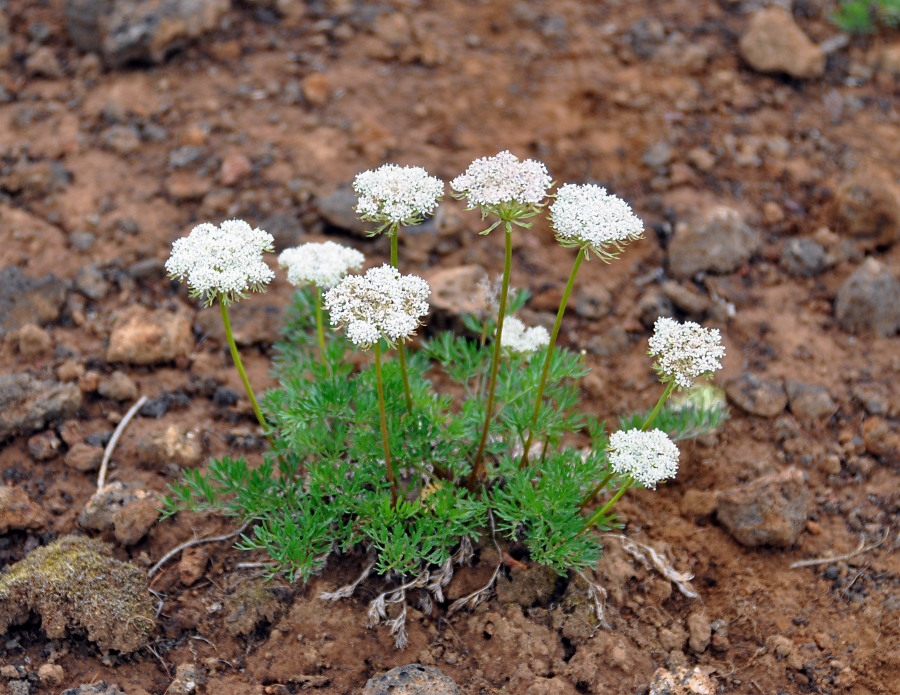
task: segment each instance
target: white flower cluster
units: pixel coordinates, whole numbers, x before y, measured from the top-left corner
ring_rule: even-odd
[[[376,169],[363,172],[356,176],[353,186],[359,198],[356,210],[362,219],[388,224],[416,224],[421,221],[422,216],[432,213],[443,195],[444,185],[440,179],[430,176],[422,167],[402,167],[392,164],[386,164]]]
[[[364,276],[355,275],[347,277],[324,295],[324,303],[333,326],[346,329],[347,336],[354,344],[369,348],[382,337],[391,342],[408,339],[418,327],[420,320],[429,310],[427,299],[430,293],[428,283],[418,276],[401,274],[391,266],[386,264],[369,270]]]
[[[331,241],[320,243],[307,243],[297,247],[284,250],[278,257],[278,264],[287,270],[287,276],[290,283],[297,287],[312,284],[322,289],[333,288],[351,270],[359,270],[365,259],[362,253],[356,250]]]
[[[720,360],[725,356],[725,350],[721,343],[719,330],[715,329],[707,329],[691,321],[680,324],[671,318],[659,317],[654,326],[654,332],[649,341],[649,355],[657,357],[655,368],[664,381],[674,380],[680,388],[688,388],[692,386],[694,379],[702,375],[709,375],[721,368]]]
[[[496,155],[475,160],[464,173],[454,179],[451,183],[452,188],[466,196],[470,208],[495,206],[507,203],[518,203],[524,205],[537,205],[544,199],[552,182],[544,164],[534,160],[521,161],[507,150]]]
[[[513,353],[530,355],[549,344],[550,336],[547,330],[542,325],[528,328],[516,317],[508,316],[504,319],[503,330],[501,337],[501,347]]]
[[[165,268],[170,277],[188,282],[191,296],[201,296],[206,306],[210,306],[218,295],[227,304],[245,296],[248,291],[263,291],[265,287],[274,277],[274,273],[262,259],[262,253],[273,251],[274,238],[265,231],[251,228],[247,222],[235,219],[224,222],[218,227],[210,223],[204,223],[195,227],[188,236],[175,241]]]
[[[608,447],[610,464],[613,471],[629,476],[647,488],[655,489],[657,482],[676,476],[678,466],[679,450],[666,433],[656,429],[645,431],[634,429],[614,432],[610,437]]]
[[[642,237],[643,224],[626,202],[597,185],[589,184],[582,185],[565,184],[558,191],[555,202],[550,206],[550,219],[560,241],[565,244],[592,248],[601,258],[612,255],[605,249],[612,246],[619,250],[626,242]]]

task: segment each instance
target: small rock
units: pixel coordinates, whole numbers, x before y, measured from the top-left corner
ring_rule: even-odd
[[[8,695],[31,695],[31,687],[28,680],[22,679],[23,680],[16,679],[8,681],[7,685]]]
[[[599,285],[589,283],[580,287],[576,292],[574,309],[576,314],[582,318],[593,319],[601,318],[607,315],[610,311],[611,299],[611,295],[606,289]]]
[[[283,321],[283,311],[280,305],[265,303],[257,299],[256,301],[250,300],[233,304],[229,309],[229,315],[233,336],[237,345],[243,347],[258,345],[268,346],[281,339],[281,329]],[[222,323],[221,310],[217,305],[203,309],[198,312],[196,322],[204,334],[213,337],[222,345],[226,345],[226,336]]]
[[[642,156],[642,161],[650,167],[655,169],[664,167],[670,163],[673,156],[673,152],[671,144],[665,141],[659,141],[647,149]]]
[[[602,334],[590,337],[586,346],[586,350],[592,354],[602,357],[611,357],[625,351],[630,346],[630,338],[624,328],[617,324],[616,323]],[[599,396],[604,392],[602,387],[598,392],[592,395]]]
[[[30,455],[37,461],[45,461],[54,458],[60,451],[62,447],[62,442],[53,430],[47,430],[47,431],[36,434],[28,439],[27,446]]]
[[[731,401],[747,413],[764,417],[774,417],[782,413],[788,403],[788,397],[782,385],[779,381],[760,378],[748,372],[725,383],[725,393]]]
[[[741,56],[755,71],[766,73],[785,73],[793,77],[803,79],[821,77],[825,70],[825,55],[822,48],[809,39],[795,22],[792,15],[781,6],[774,6],[755,13],[750,20],[746,30],[740,39],[739,46]]]
[[[880,337],[891,336],[900,329],[900,283],[880,262],[870,257],[847,279],[838,291],[834,306],[835,316],[840,327],[851,333],[873,332]]]
[[[181,557],[178,565],[179,579],[184,586],[189,587],[198,581],[203,575],[206,569],[209,558],[205,549],[200,546],[193,546],[184,549],[181,554]]]
[[[296,215],[289,213],[275,213],[262,220],[259,227],[273,236],[275,251],[279,252],[285,249],[297,246],[304,242],[306,235],[306,231],[301,221]]]
[[[678,222],[669,249],[669,265],[674,276],[681,278],[689,278],[700,272],[728,273],[736,269],[751,258],[760,245],[759,233],[746,224],[740,214],[731,208],[719,207],[696,222]]]
[[[776,635],[766,640],[766,646],[779,660],[783,660],[789,668],[800,671],[803,667],[803,662],[802,655],[791,639],[782,635]]]
[[[174,464],[179,467],[195,467],[200,461],[203,454],[202,443],[194,432],[188,431],[175,424],[168,426],[164,431],[149,434],[139,441],[138,448],[142,458],[142,463],[159,468],[164,468],[170,464]]]
[[[56,373],[59,380],[63,382],[70,382],[78,379],[85,374],[86,370],[84,364],[74,359],[65,359],[57,368]]]
[[[65,673],[62,667],[57,664],[45,663],[38,668],[38,677],[44,687],[52,688],[61,684],[65,679]]]
[[[702,295],[685,285],[672,280],[667,280],[662,284],[661,288],[664,295],[669,298],[677,308],[689,315],[696,316],[701,316],[711,309],[712,305],[712,300],[708,297]]]
[[[882,383],[856,383],[851,386],[851,392],[855,399],[859,401],[869,415],[887,415],[891,412],[892,406],[890,397],[887,389]]]
[[[319,198],[318,203],[319,215],[330,225],[338,229],[350,232],[361,237],[366,237],[374,228],[372,224],[360,220],[355,211],[357,203],[357,195],[350,186],[339,188],[330,195]]]
[[[739,543],[747,546],[771,545],[785,547],[793,545],[806,524],[811,500],[811,493],[802,472],[792,467],[782,472],[761,477],[749,483],[719,492],[717,496],[717,519]]]
[[[8,664],[0,666],[0,678],[12,679],[17,678],[21,678],[27,675],[24,667],[19,667]]]
[[[113,529],[116,540],[124,546],[130,546],[141,540],[158,520],[160,513],[157,507],[159,503],[155,495],[140,489],[130,488],[121,482],[117,481],[106,486],[100,491],[92,496],[79,515],[78,522],[83,528],[100,531]]]
[[[252,172],[253,168],[252,164],[248,158],[242,154],[238,153],[234,153],[225,157],[221,165],[219,173],[219,181],[224,186],[232,186]]]
[[[828,267],[827,252],[821,245],[811,239],[799,238],[794,238],[789,240],[782,251],[781,264],[791,274],[804,277],[809,277],[820,274]]]
[[[0,271],[0,332],[7,332],[29,323],[44,324],[58,320],[66,300],[67,284],[51,274],[40,278],[32,278],[25,276],[17,266],[9,266]]]
[[[97,390],[101,396],[112,400],[121,401],[131,401],[136,399],[138,395],[138,388],[133,379],[123,372],[119,371],[114,371],[109,377],[100,381]]]
[[[92,370],[87,370],[78,380],[78,387],[81,392],[87,394],[94,393],[98,390],[102,375],[98,371]]]
[[[710,644],[712,632],[710,620],[703,613],[692,613],[688,617],[686,622],[689,634],[689,647],[694,653],[699,654],[705,651]]]
[[[206,682],[206,674],[202,668],[192,663],[187,662],[178,665],[176,669],[176,676],[165,692],[175,695],[189,695],[197,691],[198,687]]]
[[[675,308],[671,299],[659,287],[651,287],[639,298],[637,307],[639,319],[642,325],[647,328],[652,328],[658,318],[662,317],[671,318],[675,317]]]
[[[486,306],[481,284],[487,279],[487,272],[480,266],[472,265],[438,268],[425,274],[425,278],[431,289],[431,295],[429,299],[434,317],[434,325],[443,327],[454,326],[460,323],[459,317],[464,314],[477,315],[485,310]]]
[[[681,666],[676,669],[674,673],[660,667],[654,672],[648,695],[715,695],[717,691],[716,685],[712,681],[698,666],[691,669]]]
[[[109,291],[109,286],[96,262],[79,268],[76,276],[75,285],[80,292],[90,299],[95,300],[101,299],[107,295]]]
[[[70,448],[64,459],[66,465],[76,470],[84,472],[98,470],[101,464],[104,451],[103,447],[93,446],[84,442],[79,442]]]
[[[851,237],[858,246],[865,250],[892,245],[900,236],[900,188],[889,172],[873,167],[868,167],[850,176],[841,184],[835,195],[838,223],[836,231],[843,235]]]
[[[131,125],[114,125],[101,132],[100,137],[100,141],[104,147],[121,155],[128,155],[138,150],[141,146],[141,140],[140,133],[137,128]]]
[[[77,412],[81,405],[82,395],[76,385],[47,380],[39,380],[25,373],[0,375],[0,442],[12,436],[31,433],[45,428],[48,424],[71,417]]]
[[[808,384],[803,382],[792,380],[785,380],[785,389],[789,402],[790,409],[793,414],[802,420],[815,420],[834,413],[837,407],[829,392],[824,386]]]
[[[864,445],[867,452],[892,464],[900,462],[900,432],[896,426],[881,417],[869,417],[864,420],[861,428]]]
[[[0,534],[4,534],[11,530],[41,529],[47,520],[46,513],[29,498],[25,491],[18,487],[0,485]]]
[[[211,191],[213,186],[211,181],[201,176],[188,172],[176,172],[167,177],[164,182],[164,187],[168,195],[177,202],[198,200],[201,199]]]
[[[52,347],[52,338],[49,332],[42,328],[34,324],[25,324],[9,335],[17,347],[19,353],[26,357],[30,357],[44,354],[50,351]]]
[[[371,678],[367,681],[361,695],[458,695],[459,691],[455,682],[436,668],[417,664],[412,664],[392,669],[382,675]]]
[[[301,83],[301,92],[305,100],[310,104],[316,106],[320,106],[326,103],[330,97],[331,91],[328,79],[323,73],[312,73],[303,79]]]
[[[40,46],[26,59],[25,68],[27,74],[32,77],[40,77],[52,79],[58,79],[63,77],[63,70],[53,50],[46,46]]]
[[[84,684],[78,687],[69,689],[62,691],[61,695],[127,695],[117,684],[109,684],[104,681],[100,681],[96,683]]]
[[[171,361],[178,357],[187,356],[194,349],[194,340],[189,317],[181,312],[172,312],[161,309],[149,311],[141,307],[136,307],[118,316],[113,328],[107,352],[107,362],[120,362],[137,365],[147,365]]]

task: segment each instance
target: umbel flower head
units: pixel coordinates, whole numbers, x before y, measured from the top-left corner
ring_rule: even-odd
[[[287,270],[288,281],[293,285],[299,287],[312,284],[322,289],[333,288],[350,270],[359,270],[365,259],[363,254],[356,250],[331,241],[320,243],[307,243],[297,247],[284,250],[278,257],[278,264]]]
[[[347,336],[354,344],[368,348],[382,338],[392,343],[410,338],[420,324],[420,320],[429,310],[427,299],[431,291],[426,281],[415,275],[401,275],[397,269],[386,264],[369,270],[362,276],[356,275],[348,276],[324,295],[324,304],[330,315],[331,324],[338,328],[345,328]]]
[[[440,179],[430,176],[422,167],[402,167],[392,164],[386,164],[376,169],[363,172],[356,176],[353,187],[358,195],[358,204],[356,210],[362,219],[379,223],[382,225],[373,235],[384,230],[387,226],[402,225],[407,226],[419,224],[424,216],[432,213],[443,195],[444,185]]]
[[[721,343],[719,330],[715,329],[708,329],[689,321],[681,324],[671,318],[659,317],[654,326],[654,332],[649,341],[649,355],[657,357],[654,367],[663,382],[673,381],[682,389],[690,388],[697,377],[710,375],[721,368],[720,360],[725,356],[725,350]]]
[[[524,355],[530,355],[549,344],[550,336],[547,330],[542,325],[528,328],[517,317],[507,316],[504,321],[503,332],[501,336],[501,347],[509,352]]]
[[[226,305],[246,296],[249,291],[263,291],[275,275],[262,258],[263,252],[273,252],[274,238],[263,230],[251,228],[249,224],[242,220],[235,219],[224,222],[218,227],[210,223],[204,223],[195,227],[188,236],[175,241],[165,267],[169,277],[187,282],[191,297],[201,297],[205,306],[210,306],[218,296]]]
[[[590,249],[606,262],[616,258],[626,244],[641,237],[643,232],[643,224],[625,201],[609,193],[602,187],[592,184],[565,184],[558,191],[555,202],[550,206],[550,218],[558,239],[565,246]]]
[[[657,482],[676,476],[678,466],[679,450],[666,433],[656,429],[645,431],[634,429],[614,432],[609,438],[608,455],[611,468],[617,473],[629,476],[647,488],[655,489]]]
[[[481,208],[482,216],[494,214],[504,221],[511,222],[534,216],[542,205],[552,181],[544,164],[535,160],[520,160],[508,151],[503,151],[492,157],[480,158],[471,163],[465,172],[451,181],[451,187],[458,192],[455,197],[466,198],[469,209]]]

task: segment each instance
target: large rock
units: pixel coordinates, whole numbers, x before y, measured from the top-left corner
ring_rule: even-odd
[[[790,468],[782,472],[761,477],[751,482],[717,493],[716,508],[718,520],[738,542],[746,546],[771,545],[785,547],[793,545],[806,525],[811,499],[811,494],[803,474],[799,469]]]
[[[189,355],[195,345],[189,316],[182,312],[173,312],[161,309],[150,311],[138,306],[118,318],[113,328],[107,352],[107,361],[112,363],[119,362],[137,365],[148,365],[170,361]]]
[[[485,311],[487,307],[484,288],[488,273],[479,265],[467,265],[444,268],[438,268],[426,274],[425,278],[431,290],[429,299],[434,317],[428,324],[436,328],[449,327],[459,327],[461,314],[478,315]]]
[[[82,395],[76,384],[62,383],[50,380],[39,380],[25,373],[0,375],[0,442],[12,436],[31,433],[45,428],[49,423],[72,417],[80,407]]]
[[[739,47],[742,58],[756,71],[766,73],[785,73],[793,77],[803,79],[823,76],[825,69],[825,55],[823,49],[809,39],[795,22],[791,14],[781,7],[775,6],[754,13],[745,32],[740,39]]]
[[[892,335],[900,329],[900,283],[880,262],[870,257],[846,280],[837,293],[834,306],[836,320],[843,329],[851,333],[860,333],[873,332],[876,336],[884,337]]]
[[[893,244],[900,235],[900,187],[894,181],[890,173],[874,167],[867,167],[842,182],[835,195],[838,221],[836,231],[851,238],[858,247],[865,249],[870,249]]]
[[[759,232],[748,225],[736,210],[723,206],[714,209],[702,218],[696,221],[678,223],[669,248],[669,266],[674,276],[681,278],[689,278],[700,272],[727,273],[736,269],[749,260],[760,245]]]
[[[72,41],[82,50],[100,54],[109,66],[119,66],[135,61],[162,62],[169,53],[214,29],[230,6],[229,0],[66,0],[65,13],[67,30]]]
[[[17,266],[10,266],[0,270],[0,333],[7,333],[27,324],[37,324],[53,322],[59,318],[66,299],[67,283],[51,274],[40,278],[27,277]]]
[[[342,187],[330,194],[318,199],[318,206],[320,214],[327,223],[335,228],[350,232],[358,236],[368,236],[378,228],[377,224],[360,220],[355,210],[358,200],[357,196],[351,187]]]

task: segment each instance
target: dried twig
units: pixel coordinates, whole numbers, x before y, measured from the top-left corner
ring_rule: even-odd
[[[852,558],[855,556],[873,549],[882,545],[887,539],[890,534],[889,530],[880,541],[869,545],[865,545],[865,539],[861,539],[859,545],[856,550],[842,555],[830,557],[821,557],[798,561],[791,564],[790,569],[844,561]]]
[[[127,412],[117,426],[105,448],[98,476],[97,493],[101,492],[105,485],[105,481],[109,463],[114,449],[122,433],[129,422],[137,413],[147,400],[147,396],[143,395],[137,401]]]
[[[240,534],[249,526],[250,522],[248,521],[231,533],[212,537],[195,538],[185,542],[177,546],[168,552],[155,564],[148,570],[148,578],[152,577],[167,561],[183,550],[190,547],[201,544],[228,540]]]

